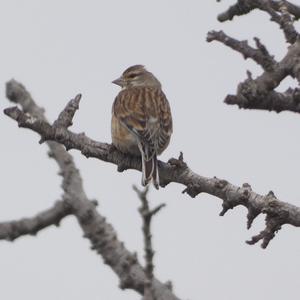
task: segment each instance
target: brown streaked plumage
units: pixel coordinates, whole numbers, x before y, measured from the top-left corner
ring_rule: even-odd
[[[142,184],[145,186],[152,180],[155,187],[159,188],[159,180],[157,162],[157,155],[161,154],[168,146],[172,132],[172,118],[169,104],[167,99],[161,88],[161,84],[156,77],[141,65],[135,65],[125,70],[121,77],[112,82],[122,87],[122,89],[115,99],[112,109],[112,121],[111,125],[112,135],[112,141],[116,148],[125,153],[142,157]]]

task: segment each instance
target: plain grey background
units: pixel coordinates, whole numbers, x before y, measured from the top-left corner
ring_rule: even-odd
[[[228,93],[234,93],[239,82],[245,79],[247,68],[256,76],[261,72],[258,66],[218,43],[205,43],[206,33],[212,29],[222,29],[236,38],[249,39],[258,35],[278,60],[285,56],[287,45],[277,25],[269,21],[269,16],[257,11],[224,24],[217,23],[216,16],[234,2],[156,0],[150,1],[133,0],[89,1],[70,0],[37,1],[2,0],[0,4],[0,28],[1,44],[0,67],[1,111],[11,105],[5,98],[5,82],[14,77],[27,87],[38,104],[44,107],[50,120],[54,120],[70,98],[79,92],[83,94],[80,109],[76,114],[72,130],[85,133],[98,141],[110,142],[110,116],[112,101],[120,89],[110,83],[132,64],[143,64],[160,79],[171,104],[174,121],[174,133],[170,146],[161,158],[166,160],[182,151],[189,166],[203,176],[218,176],[238,185],[248,181],[256,192],[265,194],[271,189],[281,199],[300,206],[299,178],[300,174],[299,114],[287,113],[276,114],[265,111],[247,111],[224,105],[223,100]],[[155,256],[155,274],[162,281],[172,280],[176,294],[183,299],[225,299],[232,300],[295,299],[299,292],[300,242],[298,229],[286,225],[271,243],[268,249],[247,245],[243,242],[263,229],[263,216],[256,220],[251,231],[246,231],[246,209],[237,208],[220,218],[221,201],[209,195],[202,194],[195,199],[181,193],[183,186],[171,184],[164,189],[150,191],[152,206],[165,201],[168,205],[156,218],[153,225]],[[88,300],[104,299],[113,300],[140,299],[139,295],[131,291],[121,291],[118,287],[118,278],[89,247],[73,217],[67,217],[59,228],[51,227],[39,233],[37,237],[23,237],[12,243],[4,241],[0,242],[0,297],[5,300],[26,299]],[[29,130],[19,129],[16,123],[0,113],[1,148],[0,163],[1,186],[0,221],[30,216],[51,206],[61,195],[57,165],[46,156],[47,146],[38,144],[38,136]],[[139,202],[130,185],[140,183],[141,174],[134,171],[116,173],[116,166],[92,159],[88,160],[77,152],[71,151],[81,171],[88,196],[100,200],[99,212],[107,217],[129,249],[137,252],[142,262],[142,246],[141,221],[137,211]],[[291,80],[285,80],[279,90],[297,84]]]

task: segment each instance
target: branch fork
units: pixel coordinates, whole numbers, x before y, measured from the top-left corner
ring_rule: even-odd
[[[250,227],[253,221],[258,215],[262,213],[266,214],[266,229],[259,234],[260,239],[254,238],[253,243],[263,240],[262,247],[265,247],[273,236],[269,233],[277,231],[285,224],[289,224],[300,227],[300,208],[273,198],[276,203],[276,215],[281,217],[275,218],[269,208],[269,198],[258,194],[253,191],[249,184],[245,184],[241,187],[236,186],[225,180],[216,177],[208,178],[194,173],[183,160],[183,154],[181,153],[178,159],[172,158],[166,163],[159,160],[159,168],[161,185],[164,186],[172,182],[183,184],[186,188],[182,191],[195,198],[199,193],[207,193],[222,199],[222,210],[220,214],[223,216],[228,210],[240,205],[244,206],[248,209],[247,220],[247,227]],[[52,155],[56,159],[60,158],[53,149],[54,145],[60,146],[51,142],[54,141],[64,145],[66,149],[74,148],[82,152],[87,157],[92,157],[115,164],[119,167],[120,163],[124,169],[130,169],[141,170],[141,166],[140,159],[126,155],[114,149],[113,151],[109,144],[95,141],[83,134],[77,134],[64,127],[59,127],[60,132],[58,140],[57,131],[58,127],[53,125],[49,125],[46,120],[40,119],[33,119],[18,108],[6,108],[5,113],[11,118],[18,122],[19,126],[28,128],[40,134],[43,139],[51,146]],[[77,95],[75,103],[72,99],[60,114],[61,119],[68,121],[53,123],[56,124],[71,124],[75,113],[78,108],[77,102],[79,103],[80,97]],[[70,178],[70,175],[66,172],[65,168],[71,166],[72,172],[78,174],[78,170],[74,167],[72,158],[65,152],[64,157],[68,155],[61,163],[66,166],[63,169],[64,178]],[[85,226],[85,220],[93,219],[94,211],[94,204],[89,208],[93,213],[86,213],[86,218],[79,214],[77,215]],[[279,213],[284,210],[289,213],[283,218]],[[68,198],[72,199],[78,195],[73,194]],[[63,188],[68,190],[66,182]],[[279,225],[274,227],[274,222]],[[24,88],[24,94],[28,92]],[[72,208],[76,213],[76,208]],[[26,98],[23,94],[22,98]]]
[[[250,58],[262,67],[264,71],[261,76],[253,80],[248,71],[248,79],[240,83],[237,89],[236,95],[227,95],[224,102],[230,105],[238,105],[239,108],[250,109],[258,109],[278,112],[285,111],[300,112],[299,101],[295,94],[289,90],[283,93],[274,91],[284,79],[289,76],[296,79],[300,82],[300,35],[296,30],[293,23],[300,18],[300,7],[287,1],[259,0],[240,0],[217,18],[222,21],[232,20],[234,16],[240,16],[246,14],[255,9],[261,10],[267,13],[275,23],[279,24],[280,28],[283,32],[287,41],[290,45],[284,58],[278,63],[256,36],[254,39],[256,48],[249,46],[247,41],[239,41],[227,35],[223,32],[211,31],[207,33],[207,42],[218,41],[238,52],[242,54],[245,59]]]

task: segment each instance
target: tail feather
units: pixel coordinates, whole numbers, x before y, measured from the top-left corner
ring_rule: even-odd
[[[146,160],[144,155],[142,155],[142,185],[144,186],[148,185],[151,180],[152,180],[153,184],[157,190],[158,188],[159,190],[159,179],[158,170],[156,153],[151,159],[147,160]]]
[[[153,158],[154,164],[154,170],[152,176],[153,184],[157,190],[158,188],[159,190],[159,178],[158,167],[157,158],[156,154]]]

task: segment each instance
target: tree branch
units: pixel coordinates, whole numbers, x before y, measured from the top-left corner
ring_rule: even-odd
[[[279,11],[281,10],[282,4],[285,6],[289,14],[293,15],[296,21],[300,19],[300,7],[294,4],[289,2],[290,1],[277,1],[271,0],[270,3],[271,6],[274,10]]]
[[[279,93],[273,90],[281,83],[281,81],[288,76],[295,78],[300,82],[300,40],[297,40],[294,44],[290,46],[286,55],[280,62],[276,63],[268,53],[264,46],[261,46],[260,42],[257,40],[258,49],[254,49],[250,47],[244,42],[238,41],[231,38],[220,32],[213,32],[208,33],[207,39],[209,42],[215,40],[219,41],[243,54],[245,58],[249,57],[261,65],[266,70],[262,74],[255,79],[253,79],[250,72],[247,73],[248,77],[245,81],[240,83],[238,86],[236,95],[227,95],[224,101],[228,104],[235,104],[239,106],[239,108],[272,110],[278,112],[285,111],[300,112],[299,99],[299,93],[298,89],[292,90],[291,88],[284,93]],[[258,50],[259,48],[264,49],[266,50]],[[264,55],[266,59],[264,61]]]
[[[290,88],[283,93],[271,91],[267,94],[258,96],[250,101],[245,97],[241,97],[241,95],[227,95],[224,101],[226,104],[235,105],[235,104],[239,106],[239,108],[250,109],[256,109],[274,111],[278,113],[282,111],[288,111],[300,113],[300,91],[298,88],[294,89]]]
[[[232,20],[234,16],[239,16],[247,14],[251,11],[255,9],[259,9],[266,12],[271,16],[271,20],[279,24],[284,33],[286,39],[289,43],[293,44],[299,36],[293,25],[293,20],[291,16],[292,14],[296,20],[300,18],[300,7],[293,4],[287,1],[261,0],[238,0],[237,3],[229,7],[229,9],[222,13],[218,17],[218,21],[223,22],[228,20]]]
[[[222,22],[233,19],[233,17],[247,14],[254,9],[259,9],[265,11],[271,16],[271,20],[279,24],[285,35],[287,41],[293,45],[289,48],[285,57],[278,63],[274,59],[269,53],[266,47],[260,42],[258,38],[254,38],[257,49],[250,47],[246,41],[239,41],[228,36],[222,31],[217,32],[215,31],[208,32],[207,37],[207,42],[218,41],[235,50],[241,53],[245,59],[250,58],[260,65],[261,65],[265,72],[260,76],[253,80],[251,73],[247,70],[248,79],[238,85],[237,91],[236,95],[227,95],[224,102],[231,105],[238,105],[239,108],[252,109],[261,109],[278,112],[285,111],[300,112],[299,97],[299,91],[290,89],[283,93],[276,92],[275,89],[280,84],[282,80],[288,76],[296,78],[300,84],[300,43],[299,34],[295,29],[293,25],[294,20],[300,19],[300,7],[284,0],[280,1],[266,0],[238,0],[234,5],[230,6],[228,10],[218,16],[218,20]]]
[[[52,141],[46,141],[50,149],[49,156],[56,161],[60,169],[60,174],[63,178],[62,187],[64,191],[64,201],[71,209],[78,221],[84,233],[84,237],[89,239],[92,245],[91,248],[101,255],[105,264],[110,266],[120,279],[120,288],[125,289],[132,289],[144,295],[144,286],[147,279],[146,275],[135,254],[128,251],[122,242],[118,240],[115,230],[95,208],[95,201],[90,201],[87,196],[83,188],[82,181],[79,171],[76,167],[72,157],[59,143]],[[58,121],[54,122],[54,125],[50,125],[43,114],[43,110],[36,105],[28,91],[19,83],[12,79],[7,85],[6,93],[8,98],[22,107],[24,111],[17,109],[14,110],[20,118],[20,123],[23,120],[30,123],[35,127],[37,123],[47,131],[48,129],[55,128],[55,137],[57,141],[65,139],[66,127],[71,123],[81,96],[74,97],[61,114]],[[164,284],[155,279],[153,281],[153,290],[157,300],[179,300],[169,288],[168,284]],[[96,144],[92,144],[93,149],[98,153],[102,153],[103,149],[98,149]],[[43,141],[49,139],[41,135]],[[84,135],[81,135],[84,141]]]
[[[72,214],[71,207],[63,201],[57,201],[53,207],[47,210],[42,212],[31,218],[24,218],[18,221],[14,221],[4,222],[0,223],[0,239],[3,240],[13,241],[17,238],[24,235],[35,235],[41,230],[51,225],[59,226],[60,221],[65,217]]]
[[[254,60],[257,64],[261,65],[264,70],[268,71],[272,71],[276,64],[276,62],[273,56],[271,56],[266,48],[260,41],[258,38],[254,38],[255,44],[256,42],[257,49],[253,48],[254,47],[249,46],[247,41],[239,41],[228,36],[222,31],[210,31],[207,35],[207,42],[218,41],[222,43],[243,55],[244,59],[250,58]]]
[[[151,210],[148,201],[147,196],[149,189],[147,186],[143,191],[138,189],[136,186],[133,186],[134,191],[136,192],[142,204],[139,210],[141,216],[143,221],[143,227],[142,225],[144,239],[145,261],[146,262],[145,271],[147,277],[147,281],[145,284],[144,292],[144,296],[143,300],[156,300],[155,296],[153,292],[153,274],[154,266],[153,262],[154,252],[152,245],[152,241],[151,226],[152,217],[159,212],[162,208],[166,206],[165,204],[161,204]]]
[[[252,243],[255,243],[262,239],[262,247],[265,249],[270,241],[283,224],[289,224],[300,227],[300,208],[285,202],[279,201],[272,192],[265,196],[255,193],[251,188],[249,184],[245,184],[241,187],[236,186],[224,180],[216,178],[207,178],[194,173],[183,160],[182,153],[178,159],[171,159],[166,163],[159,161],[160,182],[161,186],[165,186],[171,182],[181,183],[187,187],[183,192],[188,193],[191,197],[195,197],[200,193],[207,193],[220,198],[223,202],[223,209],[220,215],[224,215],[228,210],[240,205],[246,206],[248,212],[247,216],[249,229],[254,219],[261,213],[266,214],[266,228],[258,235]],[[139,158],[127,156],[113,148],[108,144],[94,141],[84,135],[74,133],[65,128],[60,128],[58,134],[58,129],[19,110],[17,107],[5,109],[6,114],[18,122],[19,126],[29,128],[41,135],[44,140],[51,140],[56,141],[64,145],[67,149],[74,148],[80,151],[87,157],[94,157],[98,159],[120,165],[122,170],[129,169],[141,170],[141,164]],[[72,195],[70,202],[78,218],[82,224],[83,230],[88,233],[92,232],[93,237],[98,237],[90,239],[97,248],[97,242],[104,235],[98,233],[97,229],[104,226],[103,218],[97,215],[93,205],[88,210],[86,205],[87,199],[83,192],[78,170],[74,167],[73,162],[67,154],[56,142],[55,144],[63,153],[55,156],[62,170],[71,174],[66,176],[66,178],[76,178],[70,183],[67,181],[63,186],[66,193]],[[110,261],[110,257],[117,254],[99,247],[99,251],[103,257],[107,257],[108,261],[117,274],[122,278],[123,271],[119,269],[120,265]],[[134,283],[134,288],[141,291],[145,278],[145,274],[139,269],[142,274],[143,281],[139,281],[139,284]],[[107,243],[115,241],[115,234],[112,234],[110,229],[106,229],[108,237]],[[124,251],[123,246],[119,243],[113,247]],[[84,220],[91,220],[92,223],[86,227]],[[266,78],[261,77],[262,84],[267,85]],[[285,72],[279,68],[276,73],[276,77],[281,77],[278,71]],[[125,256],[133,257],[127,251]],[[297,51],[291,47],[290,51]],[[66,109],[71,109],[67,104]],[[71,176],[74,171],[75,175]]]
[[[226,11],[218,15],[218,20],[221,22],[230,21],[236,16],[240,16],[245,15],[249,13],[253,10],[256,9],[267,10],[267,6],[271,5],[271,8],[278,12],[280,11],[280,8],[283,2],[287,9],[290,14],[294,15],[294,16],[296,20],[300,18],[300,8],[297,6],[287,1],[265,0],[260,1],[254,0],[251,1],[247,0],[237,0],[237,2],[233,5],[229,7]],[[216,0],[219,2],[221,1]],[[265,7],[265,9],[262,8]]]

